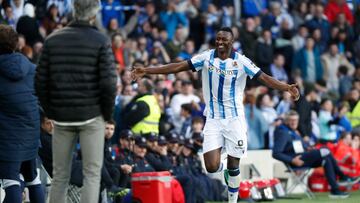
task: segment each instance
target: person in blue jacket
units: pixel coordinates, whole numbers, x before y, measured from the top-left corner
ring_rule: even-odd
[[[275,137],[274,142],[273,152],[272,156],[276,159],[281,161],[293,168],[299,168],[303,167],[312,168],[323,166],[325,171],[325,175],[331,187],[331,192],[329,196],[331,198],[347,198],[350,194],[339,191],[339,185],[349,185],[354,184],[359,181],[356,179],[351,179],[342,173],[338,166],[336,161],[330,152],[328,148],[315,149],[311,149],[303,140],[298,130],[297,129],[299,121],[299,114],[295,111],[291,110],[286,114],[284,124],[280,126],[275,130],[274,137]],[[336,178],[338,175],[341,181],[337,184]]]
[[[25,184],[28,188],[30,192],[30,202],[45,203],[44,193],[41,187],[40,179],[36,169],[36,159],[38,151],[40,135],[40,116],[38,102],[34,88],[35,65],[30,62],[26,57],[19,53],[15,53],[18,42],[18,35],[9,25],[0,25],[0,121],[0,184],[5,189],[6,195],[3,203],[22,203],[22,191],[20,179],[20,172],[24,176]]]

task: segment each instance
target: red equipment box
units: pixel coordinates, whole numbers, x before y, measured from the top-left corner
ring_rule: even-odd
[[[132,194],[134,199],[139,201],[143,203],[172,203],[172,197],[171,182],[172,178],[171,175],[167,170],[162,172],[150,172],[136,173],[132,174]]]

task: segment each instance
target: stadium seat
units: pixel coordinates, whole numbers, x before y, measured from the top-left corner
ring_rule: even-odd
[[[292,168],[290,165],[286,164],[285,164],[287,169],[286,172],[290,174],[291,182],[292,183],[286,190],[286,194],[290,194],[297,186],[301,187],[309,199],[311,199],[315,198],[315,197],[314,193],[310,190],[306,182],[306,178],[312,173],[313,169],[308,167]]]

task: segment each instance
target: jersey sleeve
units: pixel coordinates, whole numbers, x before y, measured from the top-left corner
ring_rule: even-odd
[[[206,60],[209,56],[209,52],[207,51],[205,52],[203,52],[192,57],[192,58],[187,61],[189,65],[189,66],[193,72],[200,71],[204,66]]]
[[[242,56],[238,59],[240,60],[239,63],[242,64],[243,64],[244,70],[247,75],[252,79],[252,78],[257,76],[262,73],[261,72],[260,68],[255,65],[252,61],[243,55],[240,55]]]

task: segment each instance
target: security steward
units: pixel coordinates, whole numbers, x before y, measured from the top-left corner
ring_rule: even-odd
[[[127,106],[124,111],[125,124],[130,128],[134,134],[147,134],[152,132],[159,134],[159,123],[161,115],[161,111],[160,107],[156,98],[153,94],[153,84],[151,80],[144,78],[138,81],[138,94]]]

